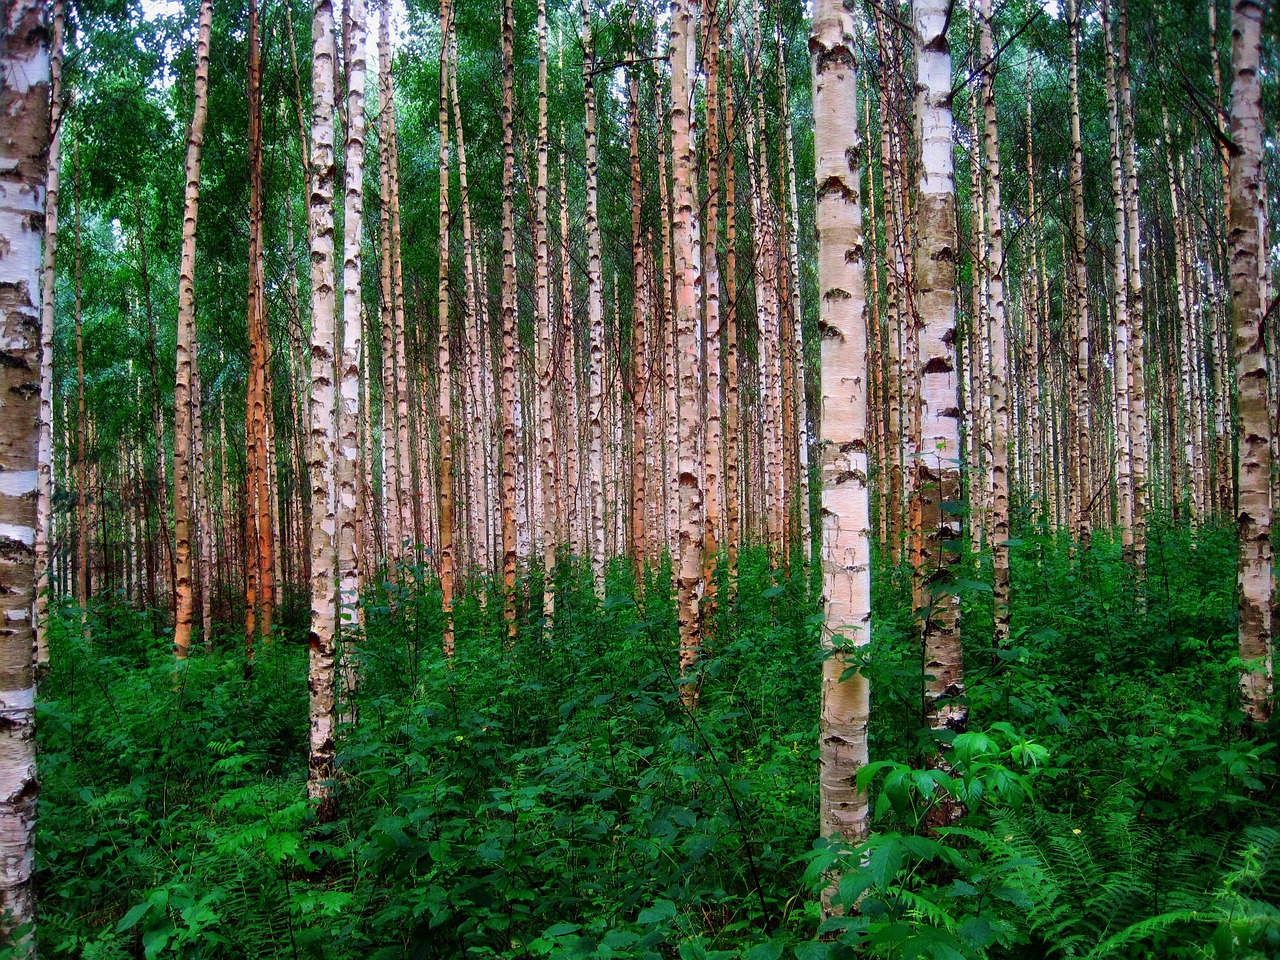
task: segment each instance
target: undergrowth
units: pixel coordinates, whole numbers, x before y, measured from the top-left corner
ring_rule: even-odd
[[[905,570],[877,567],[873,640],[864,666],[873,688],[872,760],[860,777],[873,794],[873,839],[850,855],[815,839],[820,619],[808,576],[774,571],[759,550],[743,550],[735,583],[721,570],[692,717],[681,707],[669,565],[647,573],[639,590],[626,564],[612,566],[600,601],[584,568],[566,560],[557,571],[554,618],[542,617],[537,579],[522,584],[520,634],[506,643],[500,595],[481,583],[457,601],[455,661],[442,661],[439,587],[421,569],[403,568],[365,596],[365,635],[352,646],[361,677],[341,739],[339,821],[318,827],[306,801],[306,639],[285,629],[246,666],[241,641],[227,636],[176,669],[154,619],[106,602],[91,609],[88,640],[73,609],[53,622],[51,672],[40,690],[39,938],[44,956],[217,958],[584,957],[779,958],[1280,957],[1280,832],[1276,826],[1275,730],[1245,730],[1235,699],[1234,553],[1231,532],[1152,527],[1146,585],[1134,584],[1116,545],[1098,537],[1085,556],[1048,534],[1014,542],[1014,644],[992,650],[989,577],[978,560],[955,585],[963,597],[970,729],[939,745],[922,724],[921,659]],[[819,895],[836,877],[846,914],[819,927]],[[942,828],[928,814],[944,798],[963,803],[963,816]],[[941,746],[949,760],[944,770],[926,768]]]

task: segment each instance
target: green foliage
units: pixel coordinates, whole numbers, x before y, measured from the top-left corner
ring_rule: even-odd
[[[1276,957],[1280,839],[1274,827],[1274,731],[1244,740],[1233,693],[1229,533],[1154,527],[1145,614],[1110,542],[1073,559],[1066,543],[1032,536],[1015,548],[1014,646],[993,652],[982,634],[990,593],[964,589],[970,729],[936,739],[920,720],[921,661],[901,571],[877,569],[875,631],[863,666],[873,681],[873,762],[859,774],[874,806],[873,838],[852,853],[815,843],[818,616],[803,576],[774,570],[758,550],[742,551],[736,583],[722,574],[698,683],[700,706],[692,718],[681,705],[669,560],[637,577],[625,563],[611,566],[603,599],[593,593],[589,570],[567,557],[555,572],[556,616],[548,629],[536,575],[520,581],[518,638],[506,644],[500,585],[480,581],[457,600],[455,661],[442,661],[440,591],[428,572],[410,564],[367,593],[364,635],[351,641],[362,679],[341,744],[341,819],[318,828],[305,801],[306,647],[283,639],[259,649],[248,680],[238,642],[198,655],[177,670],[150,618],[107,604],[91,611],[92,641],[82,639],[76,610],[55,620],[53,666],[41,694],[40,940],[46,955],[88,957],[477,957],[776,958]],[[818,896],[836,874],[845,913],[818,930]],[[985,575],[978,561],[961,579],[980,586]]]

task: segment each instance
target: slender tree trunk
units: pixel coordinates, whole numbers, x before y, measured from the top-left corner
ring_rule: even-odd
[[[509,643],[514,641],[517,629],[516,614],[517,523],[516,516],[516,388],[517,288],[514,222],[515,169],[514,158],[514,19],[511,0],[504,0],[501,35],[502,77],[503,179],[502,232],[502,297],[501,464],[502,564],[504,595],[504,615]]]
[[[787,243],[787,255],[785,276],[790,294],[789,311],[790,329],[787,334],[789,354],[794,364],[791,393],[794,410],[787,422],[787,434],[794,432],[796,464],[794,498],[798,506],[800,547],[804,563],[812,559],[812,528],[809,476],[810,470],[810,430],[807,382],[807,362],[804,334],[799,251],[800,220],[794,140],[786,59],[780,20],[775,17],[775,35],[781,116],[784,133],[783,150],[787,192],[787,216],[782,220]]]
[[[363,202],[366,123],[365,108],[367,0],[346,0],[344,17],[347,76],[343,238],[343,286],[341,355],[337,373],[339,380],[337,426],[337,488],[335,530],[338,572],[337,618],[340,666],[345,694],[350,698],[359,680],[353,651],[354,636],[363,621],[359,605],[363,547],[359,531],[359,486],[362,448],[359,415],[361,387],[360,359],[363,345],[362,268]],[[344,715],[352,718],[349,708]]]
[[[389,144],[390,229],[391,249],[392,301],[394,324],[395,403],[396,407],[396,453],[398,464],[398,499],[399,525],[402,538],[412,538],[416,557],[422,546],[421,532],[415,519],[414,504],[421,503],[421,496],[414,497],[414,487],[417,476],[411,451],[411,429],[409,387],[409,375],[402,254],[398,159],[398,137],[395,119],[393,98],[389,98],[389,114],[386,121]]]
[[[1187,173],[1184,157],[1178,156],[1176,163],[1171,146],[1167,106],[1162,111],[1174,249],[1173,275],[1181,341],[1179,353],[1180,375],[1183,400],[1183,460],[1192,480],[1189,491],[1196,520],[1201,521],[1210,513],[1211,459],[1205,408],[1209,400],[1209,383],[1203,376],[1204,367],[1199,361],[1203,333],[1199,321],[1201,310],[1201,286],[1193,258],[1194,228],[1187,214],[1183,184]]]
[[[201,155],[207,107],[209,52],[212,22],[212,0],[202,0],[197,44],[193,115],[187,141],[186,178],[179,285],[177,332],[177,364],[175,388],[174,503],[176,546],[176,610],[174,648],[177,659],[185,659],[189,652],[193,615],[193,593],[191,525],[193,416],[192,383],[198,361],[198,344],[195,327],[195,276],[196,234],[199,206]]]
[[[725,414],[724,458],[725,520],[728,574],[733,579],[737,569],[737,553],[741,538],[741,477],[740,464],[742,460],[741,411],[739,388],[739,333],[737,295],[736,170],[737,130],[733,79],[732,8],[726,10],[726,21],[731,27],[724,31],[725,79],[724,115],[725,119],[725,149],[723,153],[725,197],[725,248],[724,293],[727,305],[725,312],[724,404]]]
[[[694,15],[689,0],[672,0],[670,30],[671,104],[674,221],[673,225],[674,281],[677,358],[680,410],[675,484],[680,500],[679,556],[677,578],[681,676],[688,677],[698,658],[701,645],[701,602],[703,591],[703,560],[704,520],[700,462],[700,425],[697,413],[700,397],[698,362],[701,343],[702,277],[698,220],[695,200],[696,168],[694,99],[692,81],[695,64]],[[696,685],[690,682],[682,687],[682,698],[687,708],[696,705]]]
[[[868,334],[870,375],[868,385],[869,418],[868,427],[871,445],[868,464],[877,469],[879,482],[875,484],[877,500],[877,528],[879,549],[887,552],[889,545],[889,464],[891,456],[887,414],[889,401],[885,371],[884,337],[882,333],[878,261],[880,256],[877,232],[877,205],[869,151],[863,150],[866,178],[864,182],[867,201],[867,242],[872,253],[870,260],[868,302],[869,309]],[[865,105],[858,134],[863,140],[870,129],[872,106],[871,92],[868,88],[865,92]]]
[[[753,229],[753,267],[757,328],[757,377],[759,404],[760,446],[756,462],[762,472],[761,481],[757,486],[763,505],[763,525],[766,541],[777,558],[784,554],[784,519],[788,492],[782,467],[781,358],[780,316],[776,264],[777,247],[776,214],[770,181],[761,67],[762,57],[758,11],[752,11],[753,46],[748,61],[748,85],[755,93],[748,115],[746,152],[752,199]]]
[[[267,435],[268,408],[267,393],[269,335],[267,330],[264,249],[264,208],[262,170],[262,115],[259,22],[257,4],[251,2],[249,10],[249,52],[248,75],[250,196],[248,273],[249,279],[247,319],[249,346],[249,365],[245,427],[246,437],[246,654],[252,656],[253,639],[270,634],[274,600],[273,582],[270,462]]]
[[[898,270],[895,246],[899,231],[895,223],[898,191],[895,185],[891,143],[892,94],[887,83],[880,86],[880,124],[879,148],[881,163],[884,239],[884,257],[886,264],[886,292],[888,347],[887,409],[889,425],[887,435],[888,457],[886,483],[888,488],[889,540],[889,559],[894,566],[901,560],[904,477],[905,438],[901,374],[903,369],[902,330],[907,317],[902,309],[901,286],[905,279]],[[885,37],[882,10],[875,8],[877,43],[881,58],[887,63],[892,56]]]
[[[537,334],[536,375],[538,390],[538,450],[542,523],[540,532],[543,570],[543,616],[549,626],[554,612],[554,575],[562,509],[557,490],[554,414],[555,371],[553,357],[555,330],[551,312],[548,205],[549,162],[547,17],[545,0],[538,0],[538,110],[535,215],[535,299]]]
[[[672,203],[667,161],[668,150],[667,145],[668,125],[659,121],[658,139],[659,143],[658,165],[659,193],[659,219],[662,232],[662,299],[661,348],[664,392],[662,441],[659,445],[662,457],[664,482],[661,486],[664,509],[664,542],[668,551],[674,557],[676,550],[675,538],[679,528],[679,503],[677,492],[670,481],[673,475],[671,459],[678,445],[677,430],[679,406],[674,360],[675,313],[673,296],[674,260],[672,237],[675,217]],[[663,118],[667,115],[659,83],[655,90],[655,116]]]
[[[45,197],[45,235],[43,265],[41,279],[40,383],[39,426],[37,465],[37,512],[35,554],[35,585],[34,626],[36,637],[36,672],[42,676],[49,666],[48,636],[48,603],[51,586],[50,569],[50,545],[53,515],[51,507],[53,484],[53,366],[55,287],[58,211],[61,165],[61,127],[63,115],[61,81],[65,26],[65,0],[54,0],[52,11],[52,32],[50,44],[50,135]]]
[[[1119,30],[1119,109],[1122,127],[1123,155],[1123,186],[1126,229],[1126,265],[1128,272],[1128,300],[1131,342],[1126,389],[1131,422],[1128,426],[1131,443],[1133,556],[1138,577],[1140,602],[1145,578],[1148,453],[1149,444],[1146,407],[1145,341],[1145,314],[1141,260],[1142,247],[1140,233],[1138,197],[1139,189],[1136,153],[1136,143],[1129,63],[1127,0],[1118,0],[1120,17]]]
[[[572,553],[577,556],[583,556],[585,539],[580,509],[580,448],[578,376],[575,340],[575,320],[573,308],[572,267],[567,172],[564,162],[566,155],[562,154],[559,197],[560,319],[559,344],[562,396],[562,444],[564,455],[562,475],[563,483],[564,522],[559,539],[570,544]],[[566,142],[564,122],[560,129],[562,145]]]
[[[337,813],[332,781],[335,773],[336,676],[335,663],[336,617],[336,567],[334,502],[333,498],[336,406],[334,385],[336,296],[335,292],[333,198],[335,171],[334,117],[335,99],[333,63],[336,57],[332,0],[313,0],[311,183],[309,210],[312,297],[311,438],[309,453],[311,497],[310,551],[311,555],[311,608],[309,685],[310,745],[308,796],[317,803],[320,822],[329,822]]]
[[[987,169],[986,187],[989,269],[988,281],[990,318],[992,438],[992,533],[994,631],[993,642],[997,648],[1007,647],[1010,634],[1009,503],[1008,453],[1009,406],[1006,335],[1007,327],[1004,276],[1003,220],[1001,206],[1001,175],[994,89],[995,67],[991,25],[991,0],[980,0],[980,56],[984,64],[982,88],[984,120],[984,150]]]
[[[718,557],[723,495],[724,465],[722,443],[721,374],[721,288],[718,245],[719,239],[719,0],[701,0],[704,26],[704,53],[706,78],[705,107],[707,127],[705,146],[707,185],[706,227],[703,259],[706,319],[705,348],[705,422],[703,442],[704,454],[705,523],[702,548],[704,589],[711,595],[715,588],[715,569]],[[637,220],[632,235],[639,241],[639,224]]]
[[[1047,297],[1040,295],[1041,274],[1039,264],[1039,222],[1037,218],[1037,197],[1035,185],[1032,67],[1029,62],[1026,74],[1026,144],[1028,197],[1027,220],[1029,235],[1029,268],[1027,325],[1028,333],[1026,361],[1028,373],[1030,434],[1029,494],[1035,498],[1036,507],[1031,515],[1043,523],[1047,518],[1046,501],[1049,497],[1050,484],[1043,471],[1042,444],[1044,436],[1042,417],[1042,376],[1041,323],[1049,308]]]
[[[198,364],[192,363],[192,405],[195,478],[194,495],[199,535],[200,556],[198,574],[203,643],[206,650],[212,649],[213,623],[213,573],[215,569],[215,551],[213,518],[208,491],[208,476],[204,442],[203,396]]]
[[[854,127],[857,100],[853,20],[847,8],[837,0],[816,0],[809,45],[812,63],[817,206],[819,310],[822,330],[821,437],[823,441],[823,588],[825,607],[823,646],[830,654],[824,661],[820,715],[820,832],[824,837],[836,836],[847,849],[868,836],[867,793],[856,788],[855,775],[868,761],[869,684],[860,670],[844,676],[853,659],[848,648],[864,646],[870,639],[871,549],[868,482],[866,334],[862,216],[859,202],[862,147]],[[830,911],[834,885],[824,893],[824,912]]]
[[[588,369],[588,487],[590,495],[590,554],[597,591],[602,591],[606,550],[605,541],[603,469],[604,448],[603,399],[604,328],[603,283],[601,273],[601,242],[598,213],[598,159],[595,81],[594,27],[591,22],[588,0],[581,3],[582,28],[581,39],[584,51],[583,72],[585,113],[587,270],[588,289],[587,294],[589,340]]]
[[[1067,17],[1069,29],[1069,82],[1071,157],[1069,165],[1069,182],[1072,212],[1072,241],[1070,265],[1073,278],[1073,310],[1075,322],[1074,348],[1075,368],[1070,408],[1074,429],[1070,441],[1071,459],[1074,469],[1071,487],[1072,497],[1071,521],[1073,531],[1082,548],[1088,548],[1091,529],[1089,508],[1092,495],[1092,472],[1090,463],[1091,399],[1088,374],[1090,363],[1088,281],[1085,255],[1086,247],[1083,164],[1080,112],[1079,48],[1082,25],[1076,0],[1067,0]]]
[[[1241,697],[1247,718],[1264,723],[1273,710],[1273,586],[1270,485],[1272,471],[1268,401],[1268,373],[1258,261],[1262,253],[1259,220],[1261,169],[1263,157],[1260,70],[1262,23],[1268,8],[1264,0],[1234,0],[1232,7],[1232,68],[1230,131],[1234,146],[1230,163],[1231,200],[1228,227],[1231,297],[1239,419],[1237,518],[1238,534],[1239,656],[1246,664],[1240,677]]]
[[[90,597],[89,567],[90,499],[91,493],[87,479],[87,434],[88,430],[85,391],[82,307],[82,251],[80,189],[81,168],[78,139],[75,144],[75,177],[73,184],[75,262],[74,303],[75,350],[76,358],[76,444],[75,467],[77,495],[77,528],[76,581],[75,594],[80,608],[83,637],[88,641],[90,628],[87,613]],[[153,551],[149,556],[149,580],[152,607],[158,605]],[[149,538],[149,544],[154,552],[154,540]],[[145,502],[152,503],[149,496]]]
[[[631,394],[632,406],[631,448],[632,458],[631,487],[631,549],[636,582],[641,583],[646,562],[650,559],[647,531],[647,420],[649,412],[649,381],[650,291],[642,224],[643,183],[641,176],[640,140],[640,105],[639,68],[633,65],[627,68],[627,94],[631,200],[633,302]],[[636,13],[632,8],[630,24],[632,45],[635,51]],[[708,97],[713,93],[709,82]]]
[[[454,653],[453,608],[455,579],[453,473],[452,410],[449,310],[450,290],[449,262],[450,180],[449,114],[450,38],[453,12],[450,0],[443,0],[441,10],[440,94],[438,112],[439,144],[439,226],[438,331],[437,346],[439,467],[440,575],[444,624],[443,654],[450,659]]]
[[[951,60],[946,33],[949,9],[947,0],[917,0],[913,5],[918,80],[915,109],[918,120],[921,164],[918,199],[917,251],[914,258],[917,303],[922,325],[919,356],[921,447],[913,489],[923,537],[921,562],[916,572],[914,606],[921,619],[929,723],[934,730],[963,730],[967,724],[960,639],[960,603],[952,585],[951,569],[961,537],[960,518],[955,509],[960,499],[959,385],[956,349],[956,252],[958,248],[951,110]]]
[[[394,107],[391,76],[390,19],[390,2],[381,0],[379,21],[379,154],[380,176],[380,285],[382,434],[381,439],[382,467],[382,506],[387,559],[393,564],[402,560],[404,541],[410,532],[402,527],[400,508],[402,477],[398,454],[396,361],[395,356],[395,315],[392,276],[391,181],[391,141],[394,122]]]
[[[969,99],[970,137],[975,147],[970,156],[970,189],[972,208],[972,293],[966,342],[966,380],[969,424],[968,445],[970,477],[968,483],[970,551],[976,555],[981,551],[985,529],[988,521],[987,482],[989,431],[986,379],[987,308],[987,255],[983,177],[983,166],[979,152],[982,134],[978,108],[979,94],[975,88]],[[975,74],[973,47],[977,44],[971,42],[970,73]]]
[[[1116,410],[1116,477],[1122,548],[1126,558],[1131,560],[1133,555],[1133,483],[1129,393],[1130,337],[1127,254],[1127,237],[1124,206],[1124,178],[1121,157],[1122,146],[1116,81],[1113,21],[1109,0],[1103,0],[1103,21],[1105,64],[1105,81],[1111,148],[1110,165],[1112,197],[1115,224],[1113,285],[1114,341],[1114,367]]]

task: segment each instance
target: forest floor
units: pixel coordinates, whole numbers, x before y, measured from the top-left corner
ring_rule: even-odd
[[[84,640],[78,610],[63,611],[52,629],[52,667],[38,699],[41,792],[37,862],[41,952],[47,957],[318,958],[486,957],[795,958],[851,957],[1280,957],[1280,843],[1276,729],[1245,729],[1236,699],[1233,531],[1151,525],[1145,612],[1117,544],[1102,538],[1074,559],[1066,539],[1033,535],[1013,545],[1013,647],[992,650],[989,572],[979,557],[956,584],[962,594],[970,729],[949,744],[950,776],[920,770],[938,748],[922,721],[922,665],[905,571],[877,567],[872,642],[864,665],[873,689],[870,783],[875,814],[871,845],[842,862],[816,837],[820,611],[811,579],[773,571],[760,551],[744,551],[736,584],[721,583],[700,674],[698,711],[686,713],[675,673],[676,628],[666,570],[654,571],[640,601],[623,563],[613,566],[602,603],[580,569],[564,566],[552,631],[528,610],[517,642],[505,644],[500,604],[469,593],[456,607],[457,658],[443,663],[439,590],[414,568],[368,595],[360,687],[341,744],[341,818],[316,827],[306,799],[307,700],[305,636],[289,633],[258,649],[249,674],[240,640],[228,635],[175,671],[168,634],[149,615],[109,602],[94,605]],[[858,911],[819,928],[819,894],[833,869],[844,873],[838,896]],[[928,812],[946,794],[964,800],[963,815],[947,828],[929,827]]]

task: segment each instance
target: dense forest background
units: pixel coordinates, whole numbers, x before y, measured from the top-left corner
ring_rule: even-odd
[[[349,5],[214,3],[202,63],[198,5],[83,1],[52,11],[64,26],[53,300],[48,578],[36,704],[40,789],[34,877],[40,951],[66,957],[928,957],[1280,957],[1280,846],[1270,637],[1242,614],[1241,401],[1230,223],[1234,7],[1262,18],[1257,282],[1268,466],[1258,487],[1276,504],[1277,161],[1277,9],[1244,1],[945,5],[954,204],[942,228],[921,210],[931,169],[919,96],[929,88],[911,4],[852,4],[849,66],[857,79],[847,156],[860,233],[864,433],[833,439],[832,296],[822,273],[824,179],[813,84],[824,72],[818,10],[792,2],[428,4],[371,9],[363,45]],[[956,435],[941,455],[928,438],[931,300],[918,268],[936,239],[954,265],[947,361]],[[843,780],[863,809],[840,843],[828,820],[832,689],[870,689],[858,762]],[[865,552],[844,560],[823,551],[846,534],[829,491],[851,478],[866,486]],[[841,567],[870,574],[867,630],[843,643],[830,605]],[[363,212],[353,214],[347,143],[360,49],[366,51]],[[327,203],[338,260],[325,285],[315,216]],[[335,156],[318,166],[319,115],[336,90]],[[351,552],[318,563],[323,509]],[[190,221],[191,119],[207,103]],[[312,27],[336,16],[337,52],[325,61]],[[351,450],[350,501],[330,474]],[[838,455],[865,447],[866,469],[843,470]],[[344,357],[341,334],[360,326],[361,350]],[[315,441],[326,408],[335,436]]]

